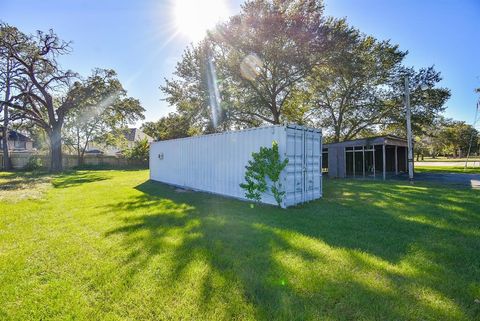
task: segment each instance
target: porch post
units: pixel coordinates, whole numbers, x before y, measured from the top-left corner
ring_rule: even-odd
[[[406,147],[404,147],[405,155],[405,171],[407,174],[408,170],[408,148]]]
[[[395,145],[395,174],[398,175],[398,162],[397,151],[398,147],[399,146]]]
[[[383,180],[387,179],[386,178],[386,153],[385,142],[382,146],[383,166]]]
[[[365,146],[362,146],[363,160],[363,165],[362,163],[363,167],[363,176],[365,179]]]
[[[356,175],[355,160],[355,147],[353,147],[353,176],[355,179]]]
[[[375,160],[375,145],[373,145],[373,177],[375,178],[376,173]]]

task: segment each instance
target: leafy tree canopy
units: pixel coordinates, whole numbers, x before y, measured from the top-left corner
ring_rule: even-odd
[[[414,128],[416,132],[432,123],[444,109],[444,104],[451,94],[448,89],[437,87],[442,76],[432,67],[415,70],[404,65],[404,60],[407,54],[389,41],[378,40],[348,25],[345,19],[334,19],[323,16],[323,5],[321,1],[309,0],[279,1],[271,0],[246,1],[240,13],[211,31],[203,41],[188,48],[175,69],[174,78],[167,80],[161,88],[170,104],[175,107],[178,113],[187,117],[204,132],[220,131],[230,129],[291,122],[323,127],[329,139],[335,141],[349,139],[388,128],[394,131],[404,126],[404,78],[409,77]]]
[[[155,122],[147,122],[143,124],[141,128],[143,132],[152,137],[156,140],[165,140],[186,137],[195,135],[200,133],[200,130],[192,125],[190,120],[184,115],[176,113],[170,113],[170,114],[162,118]]]
[[[186,114],[206,132],[231,128],[257,126],[263,123],[278,124],[288,119],[285,112],[287,101],[301,85],[302,80],[314,65],[319,64],[325,57],[314,52],[323,52],[327,45],[322,19],[323,8],[321,2],[312,0],[290,1],[257,1],[245,2],[240,14],[232,17],[228,22],[218,27],[202,42],[187,49],[177,65],[173,80],[167,80],[161,88],[170,104],[176,107],[179,113]],[[212,82],[218,85],[220,105],[217,111],[211,100]],[[219,128],[213,128],[213,116],[218,117]],[[212,77],[212,63],[215,71]]]
[[[138,100],[127,96],[127,92],[125,91],[117,77],[116,72],[112,70],[96,69],[91,76],[84,80],[75,82],[68,94],[74,100],[79,102],[66,118],[66,122],[64,130],[66,144],[75,150],[81,162],[88,145],[91,141],[97,141],[108,144],[110,140],[114,137],[122,138],[124,136],[122,132],[126,126],[144,118],[144,109]],[[118,145],[117,142],[110,142],[113,145]]]
[[[149,158],[149,148],[150,146],[148,141],[146,138],[139,141],[137,141],[133,147],[125,151],[125,156],[129,159],[134,160],[138,160],[144,162],[148,162]]]
[[[70,53],[70,44],[62,40],[51,30],[44,32],[40,31],[31,35],[27,35],[15,28],[3,23],[0,26],[0,49],[2,59],[6,58],[18,66],[12,84],[12,90],[15,94],[7,102],[4,98],[2,103],[13,110],[14,118],[28,120],[43,129],[49,135],[51,160],[50,168],[54,171],[62,170],[62,146],[61,132],[66,114],[79,102],[71,99],[71,96],[66,95],[72,82],[78,76],[73,71],[62,69],[58,61],[58,57]]]

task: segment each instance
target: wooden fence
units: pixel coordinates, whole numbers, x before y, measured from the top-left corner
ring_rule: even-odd
[[[146,162],[135,160],[131,160],[124,158],[114,156],[100,155],[85,155],[83,165],[86,166],[104,166],[114,168],[122,168],[134,166],[143,167],[148,167],[148,162]],[[49,156],[45,155],[28,152],[14,152],[9,155],[13,169],[18,170],[25,168],[30,158],[34,156],[38,157],[41,161],[42,167],[48,168],[50,161]],[[77,155],[70,155],[64,154],[62,158],[62,164],[64,169],[68,169],[79,166]],[[0,152],[0,169],[3,169],[3,154]]]

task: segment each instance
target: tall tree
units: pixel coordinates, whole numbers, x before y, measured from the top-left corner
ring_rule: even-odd
[[[397,45],[393,45],[388,41],[380,41],[370,36],[364,35],[357,29],[348,26],[345,20],[329,20],[328,24],[331,36],[336,42],[334,50],[336,54],[331,56],[327,63],[315,68],[309,79],[309,84],[313,102],[311,114],[321,127],[325,128],[335,142],[351,139],[380,126],[401,124],[405,123],[403,96],[404,90],[404,77],[410,78],[413,121],[417,129],[433,120],[444,108],[444,104],[450,94],[448,89],[434,87],[441,80],[440,75],[433,67],[422,69],[417,72],[410,68],[405,68],[402,63],[407,53],[399,50]],[[420,90],[424,85],[428,90]]]
[[[58,171],[62,169],[62,128],[65,117],[72,108],[78,103],[75,96],[67,94],[72,82],[78,76],[70,70],[63,70],[58,63],[58,57],[70,52],[69,43],[62,40],[51,30],[44,32],[39,31],[33,35],[26,35],[17,30],[10,37],[1,43],[1,47],[7,51],[12,60],[20,65],[18,74],[16,78],[15,85],[18,92],[9,103],[3,99],[3,103],[15,110],[22,118],[30,120],[38,126],[44,129],[49,138],[51,162],[49,167],[53,171]]]
[[[3,117],[2,140],[3,164],[3,170],[10,170],[10,160],[8,143],[9,131],[9,109],[7,104],[2,104],[3,113]],[[7,55],[5,62],[1,64],[2,70],[6,70],[2,74],[1,78],[4,85],[0,89],[4,90],[5,95],[4,96],[5,101],[10,102],[12,68],[11,61]],[[2,68],[5,67],[5,69]]]
[[[77,155],[79,164],[83,163],[84,155],[89,143],[94,140],[104,140],[107,133],[116,132],[119,136],[123,136],[121,130],[128,125],[144,118],[144,109],[138,100],[127,96],[125,91],[113,70],[96,69],[91,76],[84,80],[76,82],[69,91],[69,95],[73,101],[78,102],[65,119],[64,134],[65,144],[72,147],[75,151]]]
[[[229,95],[242,103],[237,104],[237,109],[242,116],[248,119],[255,119],[264,123],[278,124],[285,120],[285,107],[292,96],[302,85],[306,77],[314,67],[324,63],[326,59],[325,53],[328,46],[323,20],[323,5],[321,1],[311,0],[283,1],[274,1],[256,0],[246,2],[243,6],[240,14],[231,18],[229,22],[219,28],[210,37],[211,41],[220,48],[220,53],[224,59],[219,59],[219,69],[226,70],[226,76],[234,85],[234,90],[230,90]]]
[[[205,131],[210,131],[216,117],[220,118],[220,126],[215,130],[291,122],[325,127],[333,142],[373,133],[382,128],[397,129],[404,124],[403,82],[409,76],[414,126],[417,131],[434,120],[444,108],[444,104],[450,94],[448,89],[438,87],[441,76],[433,67],[414,70],[403,65],[406,53],[388,41],[380,41],[349,26],[344,19],[323,18],[322,1],[310,0],[251,0],[243,5],[240,13],[210,32],[204,41],[187,49],[176,68],[173,79],[169,80],[161,88],[170,104],[176,107],[178,113],[186,116]],[[219,97],[219,111],[211,97]],[[212,83],[216,86],[212,95]]]
[[[7,42],[8,42],[10,38],[14,36],[18,31],[17,29],[4,23],[0,22],[0,90],[3,94],[3,100],[6,102],[11,102],[11,98],[14,91],[14,80],[18,70],[19,64],[12,59],[11,58],[9,52],[6,47],[1,44]],[[7,103],[2,103],[0,106],[0,113],[3,112],[2,142],[3,162],[3,167],[6,171],[11,168],[10,156],[8,146],[8,141],[10,121],[9,107]]]
[[[420,129],[416,130],[417,134],[415,136],[414,153],[417,157],[417,161],[427,155],[429,155],[435,158],[441,154],[444,154],[448,143],[443,135],[444,130],[446,125],[447,127],[450,123],[450,120],[446,119],[442,116],[436,118],[433,122],[423,125]],[[397,131],[396,135],[404,135],[405,133],[404,127],[400,129],[402,130]]]
[[[246,2],[242,7],[240,14],[233,17],[226,23],[217,27],[201,44],[186,50],[174,73],[175,78],[167,81],[161,88],[170,104],[176,106],[178,113],[188,113],[192,120],[201,119],[203,123],[209,123],[217,114],[223,122],[223,129],[234,126],[240,127],[255,126],[265,123],[276,124],[286,121],[291,113],[285,111],[288,102],[298,88],[302,87],[303,80],[313,67],[321,62],[324,56],[320,55],[328,46],[322,22],[323,7],[321,1],[308,0],[283,1],[279,0],[255,0]],[[220,110],[212,109],[211,94],[211,82],[218,86],[220,99]]]
[[[205,132],[213,131],[212,111],[210,107],[209,94],[207,79],[207,54],[205,42],[202,42],[196,46],[189,46],[184,52],[181,59],[177,64],[174,73],[174,78],[169,80],[165,78],[165,84],[160,87],[161,90],[166,96],[165,100],[171,105],[176,107],[177,112],[182,115],[185,119],[189,119],[198,126]]]
[[[178,114],[174,113],[170,113],[170,114],[166,116],[161,118],[155,122],[147,122],[143,124],[141,128],[144,133],[152,137],[156,140],[164,140],[187,137],[197,134],[201,132],[200,128],[193,127],[189,119],[183,115]]]
[[[389,101],[393,107],[382,127],[387,130],[401,136],[406,136],[406,123],[404,99],[404,94],[405,90],[404,83],[404,78],[408,76],[409,80],[412,118],[412,130],[415,136],[419,136],[428,134],[429,129],[437,124],[444,122],[442,112],[446,109],[445,104],[450,96],[450,90],[442,87],[438,87],[438,83],[442,80],[441,74],[432,67],[426,67],[417,71],[412,68],[404,68],[400,71],[392,89],[391,97]]]
[[[474,127],[462,121],[458,121],[450,120],[445,127],[441,130],[440,137],[446,144],[446,152],[456,157],[462,157],[466,156],[469,150],[470,142],[473,142],[470,151],[472,153],[478,152],[479,133]]]
[[[0,90],[4,92],[4,99],[6,102],[10,102],[11,92],[12,68],[11,58],[6,54],[1,53],[0,70],[1,70],[0,75],[1,84],[0,85]],[[9,148],[8,144],[9,130],[9,106],[5,103],[0,106],[0,113],[3,109],[3,119],[2,136],[3,170],[9,170],[11,166],[10,161]]]

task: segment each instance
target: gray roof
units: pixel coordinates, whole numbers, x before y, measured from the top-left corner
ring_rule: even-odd
[[[326,148],[330,146],[344,146],[346,147],[351,146],[374,145],[381,145],[383,144],[390,145],[407,146],[407,140],[403,138],[397,136],[391,135],[386,135],[382,136],[376,136],[345,141],[341,142],[326,144],[322,145]]]
[[[149,142],[152,142],[154,139],[148,135],[144,133],[144,132],[137,128],[130,128],[126,129],[124,134],[126,139],[133,142],[141,140],[146,138]]]
[[[9,130],[8,134],[8,139],[12,141],[31,141],[33,140],[19,132],[13,130]],[[3,127],[0,127],[0,139],[3,138]]]

